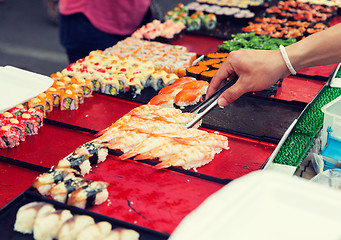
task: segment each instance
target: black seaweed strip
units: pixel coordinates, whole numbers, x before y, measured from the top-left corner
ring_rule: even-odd
[[[27,239],[32,239],[32,235],[22,234],[15,232],[13,229],[16,213],[19,207],[27,203],[35,201],[41,201],[53,204],[56,209],[66,209],[70,210],[73,214],[84,215],[88,215],[94,218],[96,222],[103,221],[107,221],[111,223],[113,228],[120,227],[136,230],[140,235],[140,240],[164,240],[168,239],[170,235],[167,233],[160,232],[147,228],[123,221],[90,211],[90,210],[69,206],[63,203],[58,202],[48,198],[34,191],[32,187],[29,188],[3,207],[0,211],[0,221],[4,221],[8,222],[10,217],[10,223],[5,225],[9,225],[12,227],[9,229],[4,229],[4,226],[2,226],[2,232],[12,235],[10,239],[16,240]]]
[[[88,133],[93,135],[97,133],[99,132],[96,130],[91,129],[82,127],[75,125],[58,121],[57,120],[53,120],[48,118],[45,118],[44,121],[44,123],[56,126],[70,129],[74,130]]]
[[[329,76],[312,75],[311,75],[300,73],[296,73],[296,75],[292,75],[290,76],[304,78],[306,79],[318,81],[327,82],[329,80]]]

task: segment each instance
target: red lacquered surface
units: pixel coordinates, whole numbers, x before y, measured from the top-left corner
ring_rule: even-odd
[[[310,102],[316,95],[325,84],[326,83],[322,81],[310,80],[309,79],[293,77],[289,76],[283,80],[282,86],[278,88],[278,91],[275,97],[276,98],[284,100],[291,101],[296,100],[294,101]]]
[[[62,111],[58,109],[54,109],[51,113],[48,113],[47,118],[70,124],[99,131],[109,126],[114,122],[132,109],[140,105],[139,103],[131,102],[110,96],[99,94],[94,93],[93,97],[86,98],[84,103],[80,105],[79,109],[75,111]]]
[[[95,138],[92,135],[85,133],[64,128],[62,128],[45,124],[39,131],[38,135],[32,136],[28,136],[24,142],[21,142],[19,146],[11,149],[0,149],[0,155],[22,161],[38,165],[49,168],[73,151],[80,145]]]
[[[110,184],[108,188],[110,194],[108,201],[98,206],[93,207],[90,210],[98,213],[159,231],[164,232],[171,233],[184,217],[192,211],[210,195],[220,189],[222,185],[215,183],[173,172],[157,170],[148,165],[131,163],[131,161],[124,161],[118,160],[114,157],[109,157],[105,162],[98,164],[98,167],[94,169],[92,173],[84,176],[91,179],[105,181]]]
[[[313,67],[302,69],[296,72],[303,74],[309,75],[312,76],[316,76],[314,75],[320,76],[329,77],[329,76],[337,66],[339,64],[330,64],[332,65],[327,65],[323,66]]]
[[[40,173],[33,171],[29,170],[6,163],[0,162],[0,208],[1,208],[13,199],[22,192],[26,190],[31,185],[33,181]]]
[[[208,164],[197,169],[197,172],[207,175],[222,179],[235,179],[256,170],[259,170],[266,161],[273,151],[277,145],[274,144],[266,143],[229,134],[219,133],[228,137],[229,145],[230,149],[224,150],[220,153],[216,155],[212,162]],[[212,131],[205,129],[206,130],[212,132]]]
[[[222,44],[224,40],[219,39],[205,36],[194,35],[188,34],[186,34],[180,38],[173,41],[172,45],[181,45],[187,47],[187,50],[191,52],[195,52],[202,56],[202,54],[206,55],[209,53],[215,52],[217,51],[217,47]]]

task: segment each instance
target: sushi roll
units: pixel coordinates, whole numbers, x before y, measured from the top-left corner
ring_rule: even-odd
[[[190,77],[192,77],[198,79],[198,78],[202,72],[206,71],[207,69],[208,71],[208,67],[205,65],[201,65],[197,66],[192,66],[186,69],[186,75]]]
[[[197,103],[202,100],[202,95],[199,91],[191,89],[186,89],[188,90],[183,90],[181,91],[175,96],[174,101],[175,105],[180,106],[178,107],[183,108],[187,106],[193,105]]]
[[[155,91],[157,91],[164,87],[163,83],[163,79],[167,74],[167,72],[160,70],[159,71],[155,71],[151,76],[150,85]]]
[[[53,87],[50,87],[46,92],[50,93],[52,96],[53,107],[59,107],[60,105],[60,94],[61,96],[60,90],[57,89]]]
[[[203,25],[207,30],[211,30],[216,28],[217,23],[217,19],[215,14],[211,13],[209,14],[205,14],[202,19],[203,21]]]
[[[58,72],[51,74],[50,77],[52,79],[55,81],[56,81],[60,80],[63,76],[64,75],[60,72]]]
[[[64,222],[73,217],[73,216],[69,210],[58,210],[53,212],[47,213],[43,215],[36,219],[36,220],[33,227],[33,236],[35,240],[52,240],[56,238],[57,238],[59,230]]]
[[[26,127],[25,124],[22,123],[18,121],[18,119],[13,118],[9,120],[8,119],[8,124],[12,126],[14,128],[15,128],[19,136],[20,141],[25,141],[26,137],[25,132]]]
[[[67,204],[73,206],[75,206],[81,208],[86,208],[103,203],[108,197],[108,193],[107,189],[108,183],[104,182],[96,181],[86,186],[71,193],[68,199]]]
[[[5,125],[0,128],[0,148],[12,148],[18,146],[20,142],[20,138],[18,133],[15,128],[10,125]]]
[[[36,119],[38,128],[42,127],[43,125],[44,114],[43,113],[40,109],[33,108],[29,108],[27,112]]]
[[[114,77],[115,81],[117,80],[119,84],[120,93],[121,92],[128,92],[130,87],[129,87],[128,83],[128,79],[125,74],[126,73],[120,72],[118,72]]]
[[[113,95],[114,96],[119,94],[120,86],[120,85],[117,79],[109,77],[102,80],[101,91],[101,92],[109,95]]]
[[[24,113],[21,117],[18,118],[19,122],[25,124],[25,134],[29,136],[32,135],[34,135],[38,133],[38,125],[37,121],[35,117],[28,113]]]
[[[128,80],[129,90],[130,91],[136,95],[142,94],[141,93],[141,92],[144,88],[143,84],[141,83],[146,81],[143,75],[141,74],[136,74],[136,75],[132,77]]]
[[[90,163],[91,165],[95,165],[98,163],[105,161],[106,158],[108,154],[108,148],[103,144],[98,143],[95,141],[91,141],[93,142],[89,142],[82,145],[76,149],[75,150],[73,154],[78,155],[84,155],[89,158]]]
[[[93,218],[89,216],[85,215],[76,215],[64,222],[60,229],[58,233],[58,240],[76,240],[78,234],[85,228],[90,225],[95,224],[95,222]]]
[[[33,232],[33,228],[36,220],[37,219],[46,214],[55,211],[55,209],[52,204],[50,204],[42,202],[31,202],[20,207],[16,215],[16,220],[14,226],[14,230],[21,233],[26,234],[30,234]]]
[[[52,86],[54,88],[60,91],[65,91],[66,86],[65,86],[64,82],[60,81],[55,81]]]
[[[122,239],[127,240],[138,240],[140,236],[139,233],[131,229],[120,228],[118,227],[111,231],[108,235],[101,239],[102,240],[118,240]]]
[[[28,102],[28,108],[37,108],[41,110],[44,114],[45,116],[46,110],[46,101],[43,99],[37,97],[30,99]]]
[[[96,239],[100,240],[111,232],[112,226],[109,222],[103,221],[97,223],[90,225],[89,225],[86,227],[81,231],[80,232],[77,237],[76,240],[92,240]]]
[[[170,85],[176,80],[178,79],[178,76],[177,75],[173,73],[169,73],[169,74],[163,76],[162,79],[162,87],[164,87]]]
[[[0,115],[0,120],[5,121],[5,122],[13,118],[16,118],[15,115],[9,112],[5,112],[1,114]]]
[[[84,97],[89,97],[91,96],[93,91],[93,87],[92,83],[89,79],[77,78],[76,77],[76,81],[75,83],[79,85],[82,89],[84,94]]]
[[[170,94],[159,94],[155,96],[149,101],[150,106],[151,105],[157,105],[163,108],[172,108],[174,103],[174,96]]]
[[[20,117],[23,113],[27,112],[27,108],[21,104],[19,105],[18,105],[15,107],[7,111],[9,112],[17,117]]]
[[[89,77],[93,85],[93,91],[98,92],[102,91],[101,90],[102,80],[100,76],[98,75],[92,74],[94,75],[92,75]]]
[[[34,181],[32,185],[35,189],[37,189],[39,193],[43,195],[47,195],[53,185],[62,181],[65,181],[71,178],[73,178],[78,174],[76,170],[69,168],[65,168],[67,169],[57,169],[49,171],[50,172],[40,174]]]
[[[89,159],[84,155],[78,155],[70,154],[70,155],[64,158],[57,163],[54,168],[57,169],[62,169],[71,168],[76,170],[80,175],[84,176],[84,175],[89,173],[91,169],[91,167]]]
[[[45,92],[40,94],[39,93],[38,98],[41,99],[44,103],[45,101],[45,112],[47,113],[52,111],[53,109],[53,98],[52,94],[48,92]]]
[[[50,189],[49,194],[54,200],[64,203],[66,203],[68,198],[69,194],[74,191],[89,184],[91,181],[87,179],[83,178],[75,177],[76,178],[71,178],[60,182],[55,185]]]
[[[64,92],[61,93],[61,100],[60,109],[63,110],[77,110],[78,108],[78,98],[77,94],[72,92],[72,91],[68,89]]]
[[[190,31],[195,31],[200,29],[201,27],[201,20],[200,16],[196,13],[192,14],[187,20],[187,30]]]
[[[72,84],[66,89],[70,90],[77,95],[78,99],[78,103],[80,104],[84,103],[84,92],[82,88],[77,84]]]

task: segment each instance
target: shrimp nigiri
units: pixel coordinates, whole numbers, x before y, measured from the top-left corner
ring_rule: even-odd
[[[115,150],[121,150],[122,152],[126,152],[130,150],[139,144],[149,136],[149,134],[148,133],[144,133],[132,131],[129,131],[129,132],[120,138],[115,141],[109,142],[107,146],[108,146],[108,148]]]
[[[206,146],[201,145],[197,146],[190,146],[186,148],[182,151],[176,154],[167,160],[160,163],[155,166],[158,169],[166,168],[172,166],[180,166],[185,169],[187,170],[192,168],[196,168],[204,165],[208,163],[213,159],[216,152],[213,148]]]
[[[212,133],[207,133],[205,134],[196,136],[195,138],[191,137],[181,138],[177,137],[173,138],[180,143],[184,144],[193,145],[203,145],[211,147],[218,148],[220,152],[221,149],[228,149],[228,138],[224,136]]]

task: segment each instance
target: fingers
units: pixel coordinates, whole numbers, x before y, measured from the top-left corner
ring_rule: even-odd
[[[206,98],[208,98],[211,96],[225,84],[227,78],[232,77],[233,71],[231,75],[231,73],[230,66],[228,66],[229,64],[226,60],[221,67],[218,70],[212,79],[209,86],[206,94]]]
[[[218,99],[218,105],[222,107],[224,107],[229,104],[235,101],[236,100],[246,92],[247,92],[245,87],[242,86],[244,85],[240,83],[243,81],[238,80],[235,84],[222,93]]]

